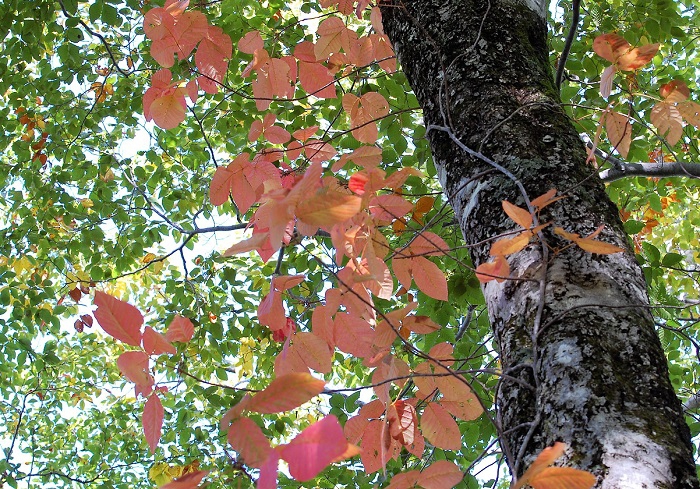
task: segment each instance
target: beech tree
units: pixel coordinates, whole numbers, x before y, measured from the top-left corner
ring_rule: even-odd
[[[411,487],[698,488],[693,442],[698,433],[698,212],[695,208],[700,107],[696,100],[695,4],[652,1],[595,3],[479,0],[370,0],[165,2],[59,0],[3,3],[2,133],[0,298],[2,486],[197,487]]]

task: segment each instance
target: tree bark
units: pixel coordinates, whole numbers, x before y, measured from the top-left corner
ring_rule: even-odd
[[[385,31],[391,39],[405,73],[421,105],[435,161],[445,193],[453,207],[476,266],[489,260],[490,239],[518,227],[503,212],[502,199],[525,208],[527,202],[515,182],[521,183],[531,200],[553,188],[566,197],[543,210],[539,221],[551,223],[542,234],[544,243],[533,241],[526,249],[508,257],[512,280],[488,282],[483,288],[504,371],[531,383],[533,390],[503,379],[496,395],[498,428],[511,471],[519,477],[542,449],[560,440],[570,445],[564,464],[593,472],[600,488],[698,488],[688,426],[669,379],[667,365],[650,310],[644,277],[630,247],[615,205],[610,201],[594,169],[586,164],[586,152],[570,120],[562,110],[550,68],[546,36],[545,5],[534,0],[391,0],[381,3]],[[598,239],[626,248],[626,252],[606,255],[588,253],[552,233],[554,225],[585,237],[601,225],[606,226]],[[494,171],[494,162],[507,171]]]

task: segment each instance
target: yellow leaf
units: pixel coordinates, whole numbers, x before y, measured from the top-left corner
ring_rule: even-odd
[[[142,258],[141,263],[146,264],[147,264],[153,261],[156,257],[156,255],[152,253],[148,253]]]

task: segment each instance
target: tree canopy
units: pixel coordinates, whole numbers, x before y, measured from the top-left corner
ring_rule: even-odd
[[[567,196],[567,188],[529,197],[530,206],[503,201],[512,232],[490,238],[492,260],[476,268],[439,182],[417,101],[383,31],[380,6],[368,0],[279,1],[7,1],[0,6],[3,56],[0,60],[0,148],[0,414],[0,480],[4,486],[154,487],[179,479],[180,487],[250,487],[299,487],[302,480],[315,487],[507,487],[510,475],[499,447],[494,394],[504,376],[482,292],[483,283],[511,280],[507,257],[538,241],[540,209]],[[549,12],[551,59],[564,107],[590,150],[589,163],[607,183],[646,279],[655,320],[668,361],[671,381],[684,406],[694,441],[700,432],[698,290],[700,213],[693,204],[698,198],[700,106],[697,39],[700,3],[664,0],[596,1],[587,3],[560,1]],[[559,227],[553,232],[588,253],[607,254],[622,251],[596,232],[583,237]],[[542,452],[519,483],[531,482],[566,449],[556,444]],[[578,470],[571,477],[590,488],[589,474]]]

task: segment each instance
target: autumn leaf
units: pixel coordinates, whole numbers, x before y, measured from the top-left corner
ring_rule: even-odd
[[[445,408],[436,403],[430,403],[427,404],[425,409],[421,417],[421,426],[424,436],[435,446],[447,450],[458,450],[461,446],[461,436],[459,428],[456,422]]]
[[[199,486],[201,481],[210,471],[195,471],[178,478],[167,484],[160,487],[160,489],[193,489]]]
[[[506,214],[517,224],[526,229],[530,229],[533,223],[532,216],[528,210],[519,207],[514,205],[509,202],[504,200],[502,202],[502,206]]]
[[[475,270],[477,279],[482,283],[486,283],[492,280],[495,280],[500,283],[504,281],[510,275],[510,271],[508,263],[504,255],[497,255],[493,261],[480,264]]]
[[[553,446],[545,448],[528,468],[522,476],[514,485],[512,489],[519,489],[527,485],[531,486],[535,489],[590,489],[596,482],[596,477],[592,474],[588,472],[572,468],[560,467],[550,467],[556,460],[562,456],[567,448],[567,445],[561,442],[556,442]]]
[[[190,319],[177,315],[175,317],[168,327],[165,335],[165,339],[170,342],[175,341],[185,343],[190,341],[194,335],[194,326]]]
[[[610,144],[614,147],[623,158],[627,157],[631,143],[631,125],[627,116],[618,112],[609,110],[604,112],[601,119],[601,123],[605,126]]]
[[[290,475],[299,481],[306,481],[315,477],[328,465],[342,456],[348,448],[348,444],[337,418],[332,414],[306,428],[289,443],[279,448],[280,457],[288,463]]]
[[[323,391],[325,385],[325,381],[315,378],[307,373],[291,373],[276,378],[269,386],[262,391],[257,393],[246,403],[245,408],[250,411],[266,414],[288,411],[300,406]]]
[[[150,326],[146,326],[144,330],[143,339],[143,347],[147,354],[152,355],[159,355],[164,353],[173,354],[178,353],[174,346],[170,343],[164,335],[153,330]]]
[[[140,311],[133,306],[127,303],[100,291],[95,291],[94,303],[99,307],[94,312],[94,316],[104,331],[116,339],[130,345],[140,347],[142,338],[141,327],[144,320]]]
[[[425,489],[450,489],[457,485],[462,480],[463,476],[462,472],[458,466],[453,462],[446,460],[439,460],[434,462],[420,473],[417,482],[419,486]]]
[[[117,365],[119,369],[126,378],[135,384],[136,395],[141,394],[147,396],[151,394],[154,381],[150,373],[149,366],[149,359],[147,354],[142,351],[128,351],[122,353],[117,360]]]
[[[149,445],[151,453],[155,453],[157,445],[161,436],[161,432],[164,415],[164,409],[158,396],[154,392],[148,399],[145,404],[142,419],[142,421],[145,437]]]
[[[251,467],[260,468],[268,458],[272,450],[269,441],[260,428],[254,421],[246,417],[242,417],[235,420],[228,429],[227,439],[235,451],[239,453],[245,464]]]

